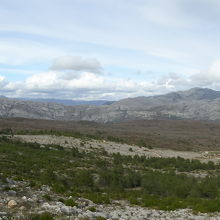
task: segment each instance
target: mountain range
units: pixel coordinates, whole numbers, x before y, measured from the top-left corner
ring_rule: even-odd
[[[174,92],[163,95],[152,96],[148,97],[140,97],[123,99],[118,101],[100,105],[85,105],[67,106],[59,103],[51,102],[44,102],[14,99],[3,97],[0,98],[0,117],[6,118],[15,117],[31,118],[38,119],[59,120],[78,121],[82,120],[100,122],[104,123],[128,120],[139,119],[184,119],[203,120],[220,121],[220,91],[217,91],[205,88],[193,88],[186,91]]]
[[[56,103],[68,106],[86,105],[95,105],[93,106],[107,105],[113,103],[113,101],[103,100],[93,100],[89,101],[83,100],[78,100],[62,99],[48,99],[44,98],[40,99],[41,98],[36,99],[30,98],[21,98],[21,100],[28,101],[40,102],[49,103]]]

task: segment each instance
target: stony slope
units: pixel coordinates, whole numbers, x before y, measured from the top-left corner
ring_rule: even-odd
[[[80,150],[88,151],[100,150],[104,150],[110,154],[115,154],[119,153],[119,154],[128,156],[132,156],[132,157],[136,155],[141,156],[148,158],[175,158],[179,157],[191,160],[196,159],[206,163],[209,161],[213,161],[215,163],[219,164],[219,157],[220,151],[196,151],[198,152],[190,151],[182,151],[166,149],[150,149],[143,146],[131,145],[127,144],[119,143],[103,140],[90,140],[84,143],[85,144],[80,146],[81,140],[76,138],[70,137],[50,135],[15,135],[13,139],[21,141],[25,143],[37,143],[42,146],[47,145],[58,145],[63,147],[66,149],[70,149],[73,145]]]
[[[173,151],[174,155],[149,155],[150,159],[136,156],[145,155],[144,146],[140,152],[140,147],[132,146],[120,146],[116,143],[89,139],[42,135],[38,136],[20,135],[13,138],[8,136],[0,136],[0,220],[41,220],[45,219],[52,220],[80,220],[84,219],[99,220],[114,220],[119,219],[123,220],[162,219],[220,219],[219,198],[219,179],[217,175],[219,171],[219,165],[211,162],[207,163],[202,163],[197,160],[190,161],[179,157],[175,159],[174,157],[181,156],[188,159],[197,158],[198,153]],[[195,199],[190,192],[197,192]],[[175,156],[169,159],[163,158],[168,156]],[[133,157],[126,156],[129,152]],[[127,149],[132,147],[132,151]]]
[[[141,97],[125,99],[113,103],[109,105],[99,106],[80,105],[78,106],[65,106],[60,104],[25,101],[18,100],[16,99],[0,98],[0,117],[19,117],[40,119],[61,120],[70,120],[75,121],[84,120],[100,122],[111,122],[138,119],[157,119],[161,118],[180,119],[212,120],[220,120],[220,92],[209,89],[194,88],[187,91],[181,92],[175,92],[164,95],[148,97]]]

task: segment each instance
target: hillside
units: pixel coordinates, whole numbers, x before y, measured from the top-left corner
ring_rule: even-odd
[[[32,119],[13,118],[9,119],[0,119],[0,129],[12,128],[15,133],[21,132],[38,133],[41,129],[50,134],[51,129],[62,134],[69,134],[78,136],[81,135],[88,135],[100,139],[105,139],[128,143],[129,144],[145,145],[149,147],[156,148],[183,150],[220,150],[220,123],[183,120],[145,120],[127,121],[115,123],[106,123],[106,124],[84,121],[77,122],[71,121],[39,120]]]
[[[216,121],[220,120],[220,113],[219,109],[220,103],[220,92],[209,89],[195,88],[186,91],[169,93],[165,95],[146,97],[141,97],[125,99],[105,105],[99,106],[86,105],[70,106],[66,106],[61,104],[48,102],[49,103],[41,102],[25,101],[14,99],[4,98],[0,98],[0,117],[10,118],[13,117],[19,117],[37,119],[62,120],[69,121],[78,121],[82,120],[106,123],[109,122],[113,122],[138,119],[182,119],[205,120],[209,120]]]
[[[220,181],[219,174],[220,166],[217,157],[214,161],[206,155],[206,160],[200,153],[170,151],[173,155],[156,155],[159,151],[151,150],[144,146],[140,147],[101,140],[97,140],[85,136],[69,137],[58,135],[44,135],[45,131],[41,130],[42,135],[32,135],[0,136],[0,218],[7,220],[19,219],[24,220],[82,220],[86,219],[103,220],[128,219],[132,220],[141,219],[150,219],[154,220],[165,219],[219,219],[220,213],[220,198],[219,193]],[[160,153],[167,152],[161,149]],[[126,152],[121,150],[127,148]]]

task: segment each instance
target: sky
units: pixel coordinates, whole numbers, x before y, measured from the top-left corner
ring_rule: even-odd
[[[0,95],[11,97],[47,98],[83,100],[95,100],[99,99],[112,100],[117,100],[130,97],[155,95],[197,87],[203,87],[220,90],[220,0],[214,0],[71,0],[0,0]]]

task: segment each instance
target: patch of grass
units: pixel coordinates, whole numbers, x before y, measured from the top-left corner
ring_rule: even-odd
[[[71,207],[76,206],[77,206],[77,204],[71,197],[70,199],[64,200],[64,204],[67,206],[73,206]]]
[[[54,219],[51,214],[47,213],[44,213],[39,215],[37,214],[35,215],[30,217],[31,220],[54,220]]]
[[[107,219],[101,216],[99,216],[95,218],[97,219],[95,220],[105,220]]]
[[[50,201],[52,201],[52,199],[50,195],[46,194],[42,196],[45,200]]]
[[[96,212],[96,208],[94,207],[89,207],[88,210],[92,212]]]

